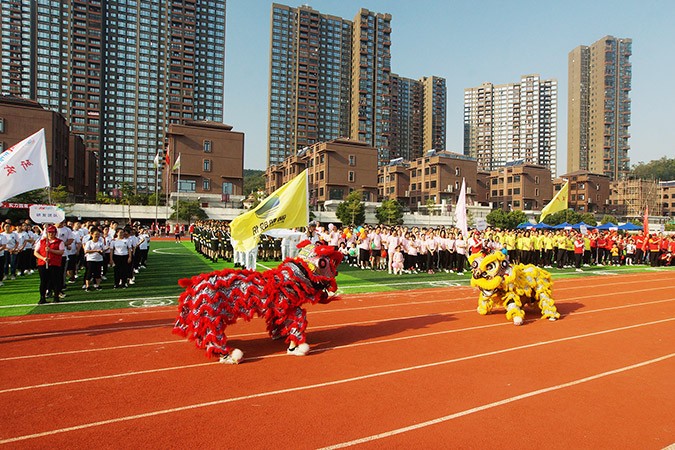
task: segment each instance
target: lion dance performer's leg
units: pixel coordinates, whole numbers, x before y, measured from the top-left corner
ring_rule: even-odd
[[[541,270],[536,287],[536,298],[538,301],[538,305],[541,311],[542,317],[554,321],[560,317],[554,302],[551,291],[552,287],[552,281],[549,273]]]
[[[512,320],[514,324],[518,326],[522,324],[525,313],[522,309],[522,304],[520,298],[520,296],[512,292],[507,292],[503,297],[503,305],[506,310],[506,316],[507,320]]]
[[[482,292],[479,294],[477,312],[482,315],[485,315],[490,313],[494,305],[493,299],[493,295],[489,296],[485,296]]]
[[[281,335],[287,336],[286,341],[290,344],[286,353],[299,356],[305,356],[309,351],[309,346],[306,341],[305,331],[307,327],[306,310],[300,307],[289,310],[288,314],[280,320]]]

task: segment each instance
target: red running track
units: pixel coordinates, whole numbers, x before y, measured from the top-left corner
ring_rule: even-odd
[[[637,275],[590,277],[555,281],[554,292],[562,319],[556,322],[541,320],[530,310],[522,327],[513,327],[499,310],[489,317],[476,314],[476,291],[461,287],[347,296],[330,304],[310,307],[308,337],[313,351],[304,359],[285,355],[285,344],[267,338],[262,320],[239,323],[229,329],[232,344],[245,352],[245,362],[235,367],[209,360],[190,343],[171,334],[176,307],[7,318],[0,320],[0,443],[9,448],[246,448],[399,448],[608,448],[661,449],[674,443],[675,374],[675,272],[665,271]]]

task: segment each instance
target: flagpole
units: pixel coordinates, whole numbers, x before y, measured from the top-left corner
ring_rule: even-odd
[[[179,216],[179,202],[180,184],[181,164],[179,164],[178,167],[177,191],[176,204],[176,221],[178,224]],[[177,160],[180,161],[180,157],[181,155],[180,152]]]
[[[159,160],[155,165],[156,172],[155,183],[155,198],[156,202],[155,213],[155,232],[158,233],[158,176]]]

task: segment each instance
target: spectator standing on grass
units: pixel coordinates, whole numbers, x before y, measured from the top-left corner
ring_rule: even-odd
[[[57,237],[57,228],[53,225],[49,225],[46,229],[46,236],[41,237],[35,245],[34,255],[37,260],[38,269],[40,276],[40,283],[39,290],[40,298],[37,304],[42,304],[46,303],[46,296],[48,290],[53,294],[54,302],[57,303],[66,295],[61,292],[63,284],[62,257],[65,251],[65,245],[62,240]]]
[[[144,269],[147,265],[147,259],[149,251],[151,237],[149,232],[147,228],[141,228],[139,235],[140,241],[138,249],[139,253],[139,268]]]
[[[582,271],[581,266],[585,245],[584,240],[581,234],[577,233],[573,242],[574,250],[574,262],[577,273]]]
[[[4,279],[4,270],[7,252],[6,248],[7,240],[4,233],[0,233],[0,286],[4,285],[3,281]]]
[[[5,240],[5,255],[6,255],[3,267],[0,268],[5,279],[9,277],[12,280],[16,278],[16,262],[19,244],[19,238],[17,233],[13,231],[10,223],[5,222],[3,226],[3,233]],[[3,277],[0,277],[1,282]]]
[[[181,242],[181,229],[180,224],[176,223],[175,225],[174,223],[174,236],[176,244]]]
[[[111,243],[111,264],[114,269],[114,284],[113,288],[124,288],[128,287],[128,278],[132,255],[130,245],[123,229],[119,229],[115,238]]]
[[[105,242],[98,229],[94,229],[91,233],[89,238],[84,245],[84,255],[86,263],[85,280],[85,288],[88,292],[92,288],[100,290],[100,286],[102,274],[103,262],[105,246]]]

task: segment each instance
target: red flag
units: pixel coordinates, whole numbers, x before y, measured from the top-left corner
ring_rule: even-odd
[[[171,162],[169,148],[169,146],[167,145],[165,154],[165,158],[166,166],[169,167]]]
[[[643,220],[643,229],[644,241],[642,245],[642,249],[643,251],[647,251],[649,247],[648,243],[649,243],[649,226],[648,217],[648,206],[646,206],[645,209]]]

